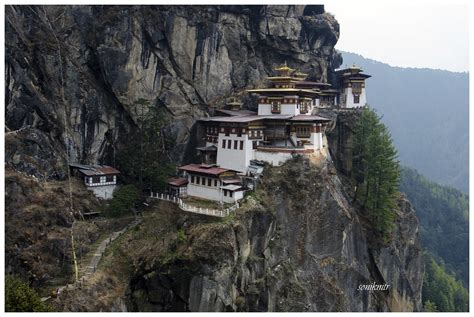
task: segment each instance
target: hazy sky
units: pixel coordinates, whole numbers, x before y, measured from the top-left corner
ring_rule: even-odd
[[[340,24],[340,37],[336,47],[337,49],[356,53],[394,66],[411,67],[424,67],[457,71],[469,71],[469,38],[468,9],[466,5],[456,4],[438,4],[416,3],[412,4],[383,1],[366,3],[362,1],[341,2],[334,1],[325,4],[326,11],[333,13]]]

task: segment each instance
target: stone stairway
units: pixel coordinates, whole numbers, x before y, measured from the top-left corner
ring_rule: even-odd
[[[82,283],[90,276],[95,273],[99,263],[107,247],[114,241],[127,231],[142,222],[142,218],[137,218],[136,220],[129,224],[121,230],[116,232],[111,233],[109,236],[100,243],[94,252],[92,257],[89,263],[86,267],[83,275],[74,283],[65,285],[58,288],[60,293],[65,289],[74,289],[82,287]],[[51,296],[47,296],[40,299],[44,302],[52,298]]]

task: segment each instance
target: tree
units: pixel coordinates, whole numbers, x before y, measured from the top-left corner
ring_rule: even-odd
[[[467,289],[465,289],[460,281],[456,280],[454,276],[448,272],[444,266],[439,264],[432,258],[430,254],[425,254],[425,273],[422,291],[422,297],[426,306],[426,302],[432,302],[438,311],[445,312],[465,312],[469,311],[469,294]]]
[[[353,164],[352,177],[356,184],[356,191],[354,199],[358,201],[367,212],[369,218],[376,232],[380,233],[384,238],[388,238],[393,226],[394,214],[394,209],[396,205],[396,197],[400,174],[399,162],[397,159],[397,152],[393,144],[389,131],[381,122],[377,114],[370,108],[364,109],[361,117],[355,129],[352,156]]]
[[[52,311],[51,307],[42,302],[38,294],[34,289],[30,287],[28,283],[24,281],[19,278],[12,275],[7,275],[5,279],[5,312],[45,312]]]
[[[424,311],[427,312],[438,312],[437,308],[435,303],[434,303],[429,300],[425,301],[425,302],[423,306],[424,306]]]
[[[170,120],[169,115],[162,107],[152,106],[146,99],[140,99],[135,102],[137,116],[139,122],[137,130],[128,136],[126,146],[117,153],[117,164],[122,172],[133,180],[138,181],[140,191],[144,188],[153,190],[165,188],[167,177],[175,172],[175,165],[169,154],[176,142],[167,131],[166,128]]]
[[[129,212],[139,198],[139,191],[133,184],[123,186],[113,193],[114,195],[108,206],[108,213],[113,217],[117,217],[125,214]]]

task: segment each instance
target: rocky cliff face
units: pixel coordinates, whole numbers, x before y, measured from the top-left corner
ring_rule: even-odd
[[[414,212],[404,196],[399,196],[395,224],[390,242],[377,241],[371,236],[372,229],[365,220],[363,214],[351,202],[351,195],[344,177],[334,167],[331,161],[315,162],[299,157],[278,168],[266,167],[263,180],[255,194],[247,198],[233,216],[221,219],[182,212],[174,204],[157,201],[138,230],[128,233],[104,260],[102,272],[79,291],[65,292],[56,303],[58,311],[114,311],[118,310],[137,311],[420,311],[423,267],[417,220]],[[360,285],[388,284],[387,291],[369,291],[359,290]],[[114,289],[105,296],[101,293]]]
[[[136,130],[140,111],[135,102],[143,97],[153,106],[165,108],[173,117],[168,129],[178,143],[172,154],[179,162],[192,138],[195,119],[208,113],[210,106],[221,105],[226,97],[250,87],[259,86],[275,65],[285,62],[302,70],[318,81],[331,81],[331,71],[342,63],[334,49],[339,33],[337,21],[320,6],[138,6],[134,7],[70,6],[15,6],[6,8],[6,149],[6,162],[12,168],[8,186],[7,236],[9,272],[27,272],[39,285],[52,274],[58,257],[68,257],[61,251],[50,258],[37,256],[49,252],[44,248],[52,239],[65,240],[72,220],[64,201],[53,218],[54,204],[39,209],[41,193],[52,178],[64,178],[66,158],[78,162],[113,164],[115,152],[126,146],[127,135]],[[361,213],[351,203],[351,187],[345,177],[350,174],[351,131],[358,115],[326,112],[334,120],[328,139],[332,160],[314,162],[298,159],[280,168],[268,168],[258,194],[249,198],[235,216],[222,220],[211,220],[182,213],[172,206],[160,203],[148,221],[124,237],[105,258],[102,270],[86,289],[66,292],[55,304],[59,310],[206,311],[355,311],[420,310],[423,268],[416,217],[407,200],[400,196],[394,233],[390,243],[385,244],[373,239]],[[51,237],[39,234],[44,226],[33,227],[25,240],[21,233],[28,223],[12,221],[24,214],[41,224],[45,217],[50,224]],[[28,195],[31,179],[17,180],[18,170],[45,180],[46,185],[35,180],[35,196]],[[391,285],[387,292],[357,291],[358,285],[374,283]],[[88,199],[85,192],[76,204],[80,208],[93,208],[93,204],[79,201]],[[43,270],[42,261],[48,262],[47,270]],[[56,219],[64,219],[64,223],[55,224]]]
[[[178,142],[173,154],[176,159],[181,159],[196,118],[205,115],[208,107],[222,104],[227,96],[241,93],[246,88],[257,86],[271,72],[273,67],[286,61],[291,65],[300,68],[316,80],[327,81],[332,69],[341,63],[340,55],[333,49],[340,33],[337,21],[320,6],[63,6],[6,6],[6,127],[12,131],[23,129],[19,134],[23,141],[7,147],[6,161],[16,168],[41,178],[63,177],[66,156],[73,162],[114,164],[114,155],[125,143],[129,134],[137,128],[137,118],[141,110],[136,105],[136,100],[145,99],[153,106],[165,108],[174,116],[168,131]]]
[[[186,243],[176,250],[175,260],[166,262],[148,258],[137,265],[137,270],[129,285],[127,296],[128,309],[135,311],[151,310],[164,311],[174,310],[187,311],[421,311],[421,291],[423,271],[422,254],[418,232],[418,223],[413,210],[405,197],[400,196],[396,213],[396,225],[389,243],[385,243],[374,238],[363,214],[352,203],[352,190],[343,173],[337,171],[331,160],[316,163],[303,159],[296,159],[279,168],[266,167],[264,180],[256,194],[257,199],[250,198],[237,213],[236,218],[222,224],[197,229],[190,225],[184,226],[187,237]],[[373,283],[390,285],[387,291],[360,291],[359,286]],[[335,122],[344,122],[348,118],[341,118]],[[337,144],[337,139],[330,142]]]

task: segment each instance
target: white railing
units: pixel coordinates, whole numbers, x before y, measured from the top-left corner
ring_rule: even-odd
[[[231,212],[235,211],[239,206],[238,202],[228,208],[224,209],[220,209],[204,208],[191,205],[186,203],[180,198],[176,196],[167,194],[160,193],[156,193],[150,192],[150,198],[158,199],[176,203],[181,210],[194,213],[209,215],[209,216],[224,217],[228,216]]]

